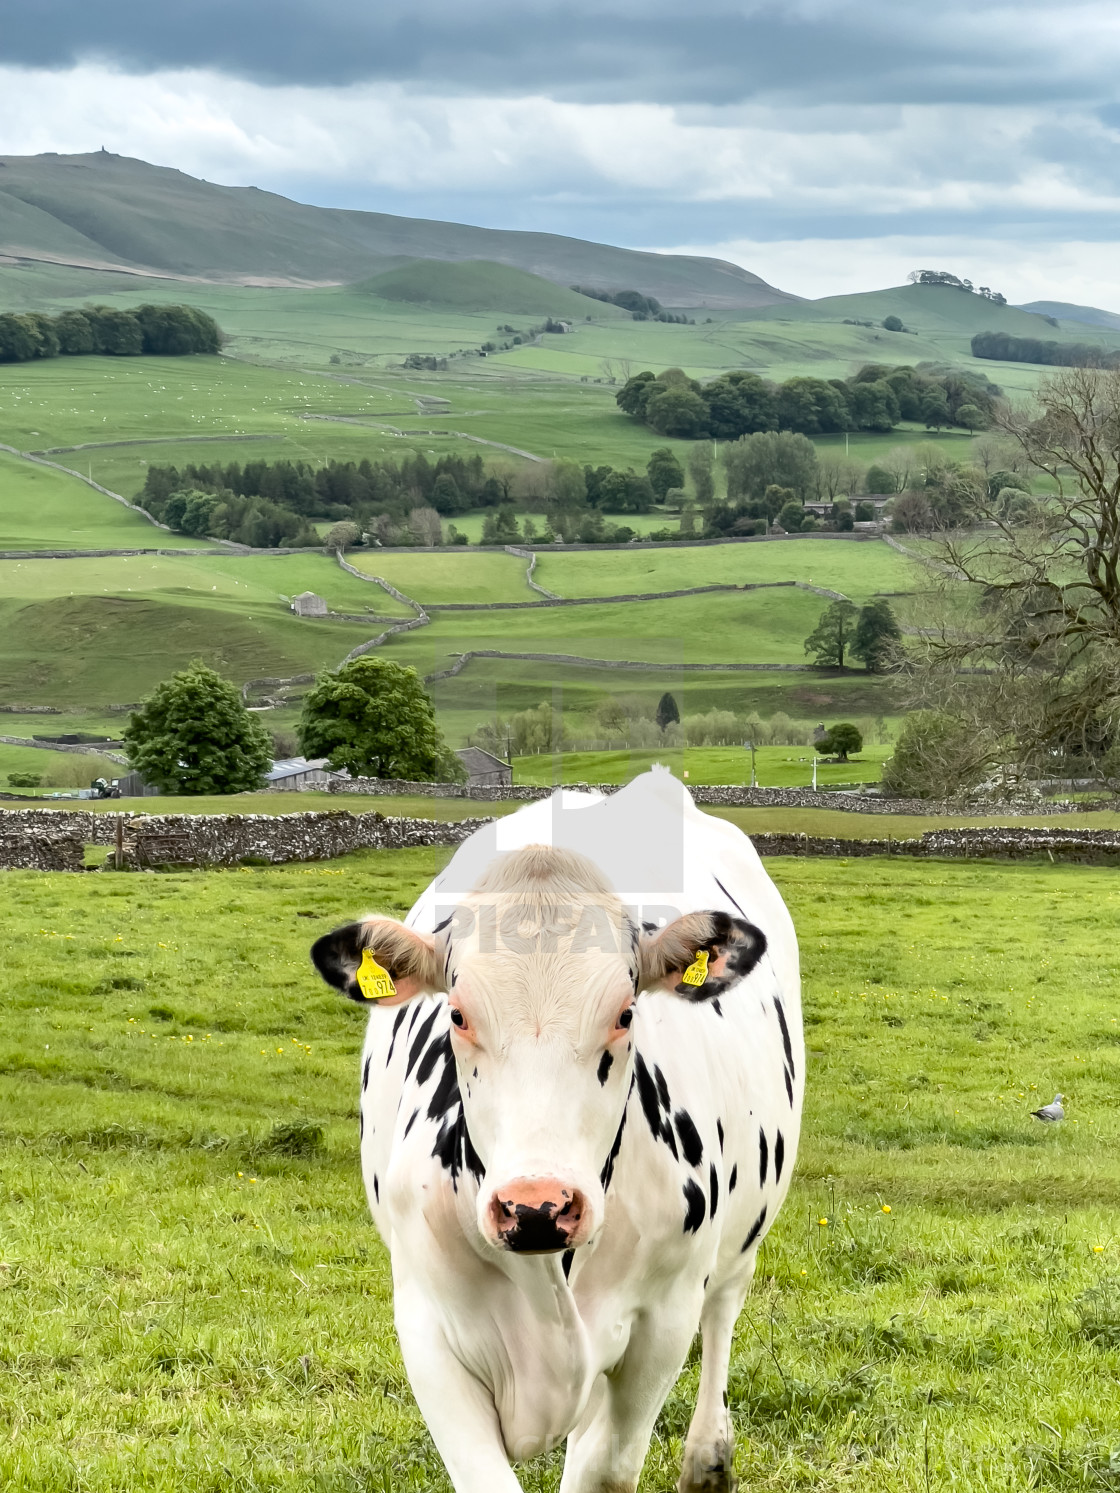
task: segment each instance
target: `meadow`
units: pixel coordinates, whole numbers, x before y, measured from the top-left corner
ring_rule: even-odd
[[[0,1342],[0,1399],[9,1431],[0,1445],[0,1479],[25,1493],[90,1488],[116,1493],[448,1490],[448,1485],[409,1392],[393,1334],[388,1259],[369,1222],[358,1174],[356,1104],[363,1013],[316,981],[306,955],[313,938],[361,909],[403,913],[437,866],[437,851],[369,853],[322,865],[187,875],[3,875],[9,1006],[0,1062]],[[972,1490],[1109,1488],[1120,1438],[1114,1390],[1120,1363],[1120,1141],[1115,878],[1110,872],[1057,866],[772,860],[769,865],[795,916],[802,948],[810,1070],[804,1136],[791,1196],[762,1252],[756,1286],[736,1333],[730,1391],[744,1485],[768,1489]],[[642,1488],[672,1487],[699,1371],[695,1353],[660,1417]],[[1061,1088],[1070,1119],[1044,1130],[1026,1112]],[[556,1489],[557,1457],[525,1470],[527,1489]]]

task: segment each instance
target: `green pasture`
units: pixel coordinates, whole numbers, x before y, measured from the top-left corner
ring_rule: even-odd
[[[9,1429],[0,1446],[0,1478],[29,1493],[88,1487],[111,1493],[209,1493],[217,1490],[449,1489],[411,1397],[394,1340],[388,1259],[369,1222],[358,1171],[356,1105],[363,1013],[317,982],[306,953],[316,935],[363,910],[403,913],[446,852],[368,853],[321,865],[189,875],[88,877],[3,873],[9,1008],[0,1063],[0,1291],[0,1396]],[[1063,866],[771,860],[800,932],[810,1065],[804,1135],[792,1193],[762,1251],[757,1283],[735,1335],[730,1393],[745,1486],[910,1493],[957,1485],[972,1490],[1108,1488],[1118,1440],[1114,1387],[1120,1364],[1120,1148],[1115,875]],[[659,1420],[642,1488],[672,1487],[699,1371],[695,1353]],[[1044,1130],[1026,1112],[1061,1088],[1070,1119]],[[524,1485],[546,1492],[558,1484],[559,1456],[529,1466]]]
[[[646,593],[713,584],[743,585],[798,580],[841,592],[862,603],[873,594],[911,591],[924,580],[921,569],[881,541],[799,538],[677,548],[570,552],[547,550],[540,552],[533,579],[564,597]],[[829,603],[827,597],[813,597],[821,609]]]
[[[420,602],[463,602],[532,601],[541,599],[526,583],[527,560],[501,552],[472,552],[464,547],[387,552],[375,549],[358,549],[347,554],[348,562],[365,573],[382,577],[404,594]]]
[[[58,790],[87,788],[96,777],[117,777],[125,770],[118,763],[98,755],[57,751],[34,747],[17,746],[0,742],[0,791],[25,795],[33,795]],[[8,780],[11,773],[29,773],[42,775],[42,786],[35,789],[14,787]],[[3,729],[4,718],[0,716],[0,732],[13,735],[18,733]]]
[[[757,592],[702,593],[652,601],[597,603],[568,608],[542,607],[513,612],[436,612],[429,627],[389,638],[381,651],[426,673],[449,665],[453,655],[474,649],[542,652],[597,659],[625,659],[665,664],[722,662],[764,664],[805,662],[803,640],[813,628],[826,601],[815,594],[791,587]]]
[[[0,550],[51,548],[68,549],[194,547],[198,541],[159,529],[139,514],[64,473],[0,452]]]

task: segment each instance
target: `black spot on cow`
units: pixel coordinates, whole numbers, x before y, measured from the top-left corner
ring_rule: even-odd
[[[682,1189],[686,1204],[686,1212],[683,1228],[685,1233],[698,1231],[706,1216],[706,1207],[703,1191],[693,1179],[688,1178]]]
[[[660,1067],[655,1064],[654,1071],[659,1101],[662,1108],[667,1114],[671,1107],[671,1102],[668,1089],[667,1081]]]
[[[600,1085],[605,1085],[613,1063],[613,1055],[608,1051],[604,1051],[597,1068],[597,1075]]]
[[[677,1111],[675,1117],[676,1132],[679,1138],[683,1155],[688,1164],[694,1167],[699,1165],[703,1157],[703,1146],[697,1129],[689,1113],[683,1109]]]
[[[601,1171],[600,1179],[604,1192],[608,1189],[613,1176],[613,1171],[620,1149],[629,1106],[627,1105],[623,1112],[615,1138],[607,1158]]]
[[[435,1037],[425,1051],[416,1069],[415,1079],[416,1085],[422,1085],[430,1078],[436,1066],[443,1056],[445,1043],[450,1044],[446,1033]]]
[[[373,1178],[373,1186],[375,1202],[379,1202],[379,1180],[376,1173]]]
[[[669,1100],[667,1084],[660,1069],[655,1067],[656,1079],[650,1072],[640,1052],[636,1056],[635,1069],[639,1098],[648,1126],[654,1138],[664,1142],[676,1160],[680,1157],[669,1113]],[[664,1092],[665,1103],[663,1107],[661,1096]]]
[[[717,1117],[716,1125],[719,1147],[721,1154],[723,1153],[725,1136],[721,1118]]]
[[[793,1058],[790,1034],[782,1003],[779,997],[774,997],[774,1006],[780,1028],[786,1063],[792,1076],[796,1076],[796,1070]]]
[[[755,1242],[760,1234],[767,1218],[767,1206],[764,1205],[759,1215],[751,1227],[741,1248],[741,1253],[745,1253]]]
[[[709,1193],[710,1197],[709,1212],[710,1218],[714,1218],[718,1204],[718,1178],[714,1162],[710,1164],[709,1177]]]
[[[792,1109],[794,1101],[792,1077],[789,1068],[784,1068],[784,1078],[788,1101]]]
[[[369,1081],[370,1069],[372,1058],[372,1053],[366,1057],[362,1072],[361,1088],[363,1092],[367,1089]]]
[[[759,1137],[759,1187],[764,1187],[766,1183],[768,1172],[769,1150],[767,1138],[764,1130],[760,1126]]]
[[[565,1279],[569,1279],[571,1267],[574,1257],[574,1250],[568,1250],[563,1253],[561,1261]]]
[[[455,914],[451,914],[435,926],[433,930],[433,933],[437,934],[441,932],[452,923]]]
[[[735,1190],[737,1183],[738,1170],[737,1169],[737,1162],[733,1165],[728,1184],[728,1192],[729,1194]]]
[[[405,1127],[402,1138],[406,1139],[419,1115],[419,1108],[414,1108]]]
[[[708,1003],[708,1009],[712,1010],[717,1016],[722,1017],[723,1014],[722,1007],[718,998],[713,998]]]
[[[386,1061],[386,1068],[390,1064],[394,1053],[397,1036],[409,1009],[407,1005],[401,1006],[394,1021]]]
[[[441,1008],[437,1003],[433,1008],[426,1019],[421,1023],[415,1035],[412,1039],[407,1058],[405,1075],[406,1079],[411,1075],[425,1047]]]
[[[784,1158],[785,1144],[782,1132],[778,1131],[776,1135],[774,1155],[776,1181],[780,1181],[784,1163]]]
[[[359,1110],[359,1134],[360,1142],[364,1137],[364,1114],[360,1108]]]
[[[455,1107],[461,1108],[461,1099],[454,1060],[450,1050],[450,1043],[445,1033],[446,1050],[444,1056],[444,1065],[432,1094],[427,1111],[428,1118],[433,1120],[445,1116]]]

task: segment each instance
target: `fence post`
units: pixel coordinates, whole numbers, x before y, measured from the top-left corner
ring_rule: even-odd
[[[124,831],[123,816],[118,814],[116,819],[115,834],[114,867],[116,871],[122,870],[124,857],[123,846]]]

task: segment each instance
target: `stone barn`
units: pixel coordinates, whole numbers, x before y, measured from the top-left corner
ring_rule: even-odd
[[[292,598],[291,610],[300,616],[323,617],[327,615],[327,605],[325,599],[309,590]]]
[[[507,786],[512,784],[512,767],[507,762],[483,749],[475,747],[457,750],[456,754],[466,769],[468,775],[467,787],[484,787]]]

